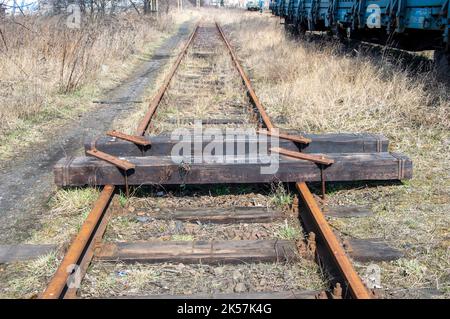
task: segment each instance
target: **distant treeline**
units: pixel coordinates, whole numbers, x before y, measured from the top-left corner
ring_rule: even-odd
[[[145,14],[158,11],[167,12],[169,11],[171,7],[176,6],[176,0],[0,0],[0,14],[24,15],[32,13],[53,14],[60,14],[66,12],[70,5],[77,5],[83,14],[113,14],[119,11],[130,10],[135,10],[139,13]]]

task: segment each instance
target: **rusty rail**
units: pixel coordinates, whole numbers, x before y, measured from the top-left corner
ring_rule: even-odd
[[[69,277],[76,273],[76,266],[79,265],[84,253],[91,243],[101,222],[105,212],[111,200],[115,190],[115,186],[107,185],[104,188],[94,206],[94,207],[83,224],[77,236],[69,248],[55,274],[46,289],[40,297],[43,299],[59,299],[63,297],[67,288]]]
[[[96,243],[103,237],[109,217],[105,218],[105,213],[114,194],[115,189],[115,185],[106,185],[102,191],[92,210],[83,224],[77,236],[70,246],[60,265],[55,273],[46,289],[40,296],[41,299],[49,299],[76,298],[78,287],[67,287],[70,276],[75,275],[83,278],[86,272],[88,267],[94,256],[94,251]],[[137,130],[137,135],[144,136],[149,125],[155,114],[156,109],[159,105],[165,93],[169,86],[170,82],[179,66],[197,32],[199,26],[197,22],[188,40],[170,71],[158,93],[152,100],[149,106],[149,110],[141,121]],[[75,274],[76,270],[79,273]]]
[[[274,127],[262,104],[256,94],[252,86],[249,78],[244,70],[241,65],[235,53],[233,48],[228,40],[219,24],[216,22],[216,26],[220,33],[222,38],[228,49],[232,59],[246,87],[253,104],[254,104],[258,111],[265,125],[270,132]]]
[[[145,135],[145,133],[163,97],[169,86],[171,81],[181,62],[186,54],[188,49],[192,42],[199,28],[199,24],[196,24],[194,30],[182,50],[174,64],[167,75],[163,83],[158,92],[151,101],[149,105],[149,109],[140,123],[137,129],[136,134],[141,136]]]
[[[345,252],[332,230],[305,182],[298,182],[296,186],[316,226],[320,236],[324,239],[324,243],[331,254],[337,266],[343,277],[348,282],[348,287],[353,298],[358,299],[371,299],[370,295],[368,291],[353,267],[351,262]]]
[[[361,279],[355,270],[335,235],[332,231],[324,216],[315,200],[305,182],[298,182],[296,186],[317,227],[319,234],[322,238],[328,251],[332,255],[337,267],[347,284],[353,298],[358,299],[369,299],[370,295]],[[263,106],[252,87],[250,80],[241,66],[229,41],[228,41],[219,24],[216,21],[216,25],[221,35],[229,50],[233,60],[249,92],[250,97],[260,113],[262,119],[270,134],[275,128],[269,117],[265,111]]]

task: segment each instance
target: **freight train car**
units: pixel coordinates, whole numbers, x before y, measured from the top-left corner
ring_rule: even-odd
[[[303,33],[307,31],[328,31],[341,38],[348,38],[383,44],[388,44],[394,47],[412,51],[436,50],[435,58],[438,66],[448,72],[450,62],[449,45],[450,19],[449,0],[273,0],[270,7],[273,14],[284,18],[286,27],[295,33]]]

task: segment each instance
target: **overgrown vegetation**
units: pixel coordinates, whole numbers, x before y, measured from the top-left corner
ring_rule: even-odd
[[[84,19],[78,29],[71,29],[66,26],[66,16],[34,16],[10,18],[4,18],[1,25],[2,37],[0,44],[0,140],[6,143],[17,130],[28,130],[41,123],[45,123],[56,118],[70,118],[81,109],[87,110],[92,98],[100,90],[111,86],[114,79],[121,78],[130,71],[130,64],[140,55],[146,52],[165,35],[173,30],[175,23],[171,15],[164,15],[157,19],[151,16],[139,15],[134,12],[125,12],[112,16]]]
[[[396,262],[380,263],[382,274],[382,286],[388,294],[413,298],[421,295],[419,289],[431,289],[448,296],[450,290],[448,272],[450,265],[449,231],[450,219],[450,181],[448,174],[450,167],[450,91],[445,83],[440,82],[433,71],[417,70],[397,56],[391,56],[387,52],[376,54],[362,50],[349,52],[339,43],[310,36],[302,39],[293,39],[287,36],[277,19],[252,14],[242,15],[232,13],[220,17],[252,79],[257,92],[271,117],[278,120],[278,126],[312,132],[359,132],[382,133],[390,139],[392,151],[400,151],[410,156],[414,164],[414,178],[400,185],[368,183],[353,183],[354,188],[338,184],[328,198],[329,205],[343,205],[358,204],[371,206],[375,213],[374,217],[331,220],[332,226],[345,235],[361,238],[383,238],[391,245],[405,252],[405,258]],[[359,264],[357,269],[364,274],[366,264]]]
[[[282,239],[289,240],[297,240],[302,237],[301,236],[301,230],[297,227],[290,225],[289,225],[287,220],[285,220],[285,222],[278,232],[278,236]],[[293,221],[296,222],[298,221]]]
[[[280,183],[272,185],[272,195],[271,200],[273,205],[277,207],[282,209],[287,207],[292,203],[293,199],[293,197],[284,186],[281,182]]]

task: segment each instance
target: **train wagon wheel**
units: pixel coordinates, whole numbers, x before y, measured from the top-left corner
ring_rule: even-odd
[[[292,24],[291,20],[287,17],[285,17],[284,22],[284,27],[286,32],[291,32],[292,28]]]
[[[285,18],[285,22],[284,26],[285,28],[285,32],[289,39],[290,38],[295,38],[299,35],[298,34],[296,27],[292,20],[293,19]]]
[[[331,28],[331,34],[337,38],[340,42],[344,42],[344,41],[348,40],[348,36],[347,31],[346,29],[340,26],[336,25]]]
[[[435,50],[434,53],[434,61],[436,70],[439,76],[445,79],[450,80],[450,52],[445,50]]]
[[[305,35],[305,34],[308,29],[307,25],[305,23],[301,22],[297,24],[296,24],[295,28],[297,33],[301,36]]]

